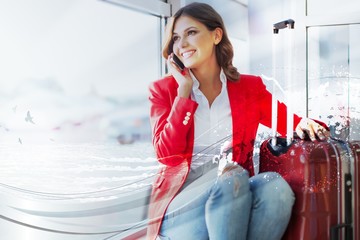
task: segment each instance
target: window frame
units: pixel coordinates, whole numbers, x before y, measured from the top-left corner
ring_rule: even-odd
[[[166,3],[165,0],[102,0],[102,1],[110,3],[117,5],[134,10],[142,12],[160,17],[170,17],[171,15],[171,4]]]

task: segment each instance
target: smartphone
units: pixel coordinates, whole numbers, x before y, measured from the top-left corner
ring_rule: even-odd
[[[173,57],[173,59],[175,63],[181,71],[185,68],[184,64],[182,63],[178,57],[174,54]]]

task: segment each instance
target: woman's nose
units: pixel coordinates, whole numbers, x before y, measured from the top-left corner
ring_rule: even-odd
[[[179,48],[187,46],[188,43],[186,37],[182,37],[179,41],[179,45],[177,46],[181,47]]]

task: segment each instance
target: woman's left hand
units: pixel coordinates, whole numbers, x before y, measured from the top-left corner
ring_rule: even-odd
[[[303,118],[297,126],[295,130],[298,136],[302,139],[304,139],[306,135],[307,134],[311,140],[311,141],[315,141],[317,136],[320,140],[324,140],[329,137],[330,137],[330,133],[325,127],[313,120],[308,118]]]

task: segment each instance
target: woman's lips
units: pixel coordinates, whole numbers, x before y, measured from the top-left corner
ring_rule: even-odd
[[[190,58],[195,52],[195,50],[190,50],[192,51],[188,51],[181,53],[181,56],[185,59]]]

